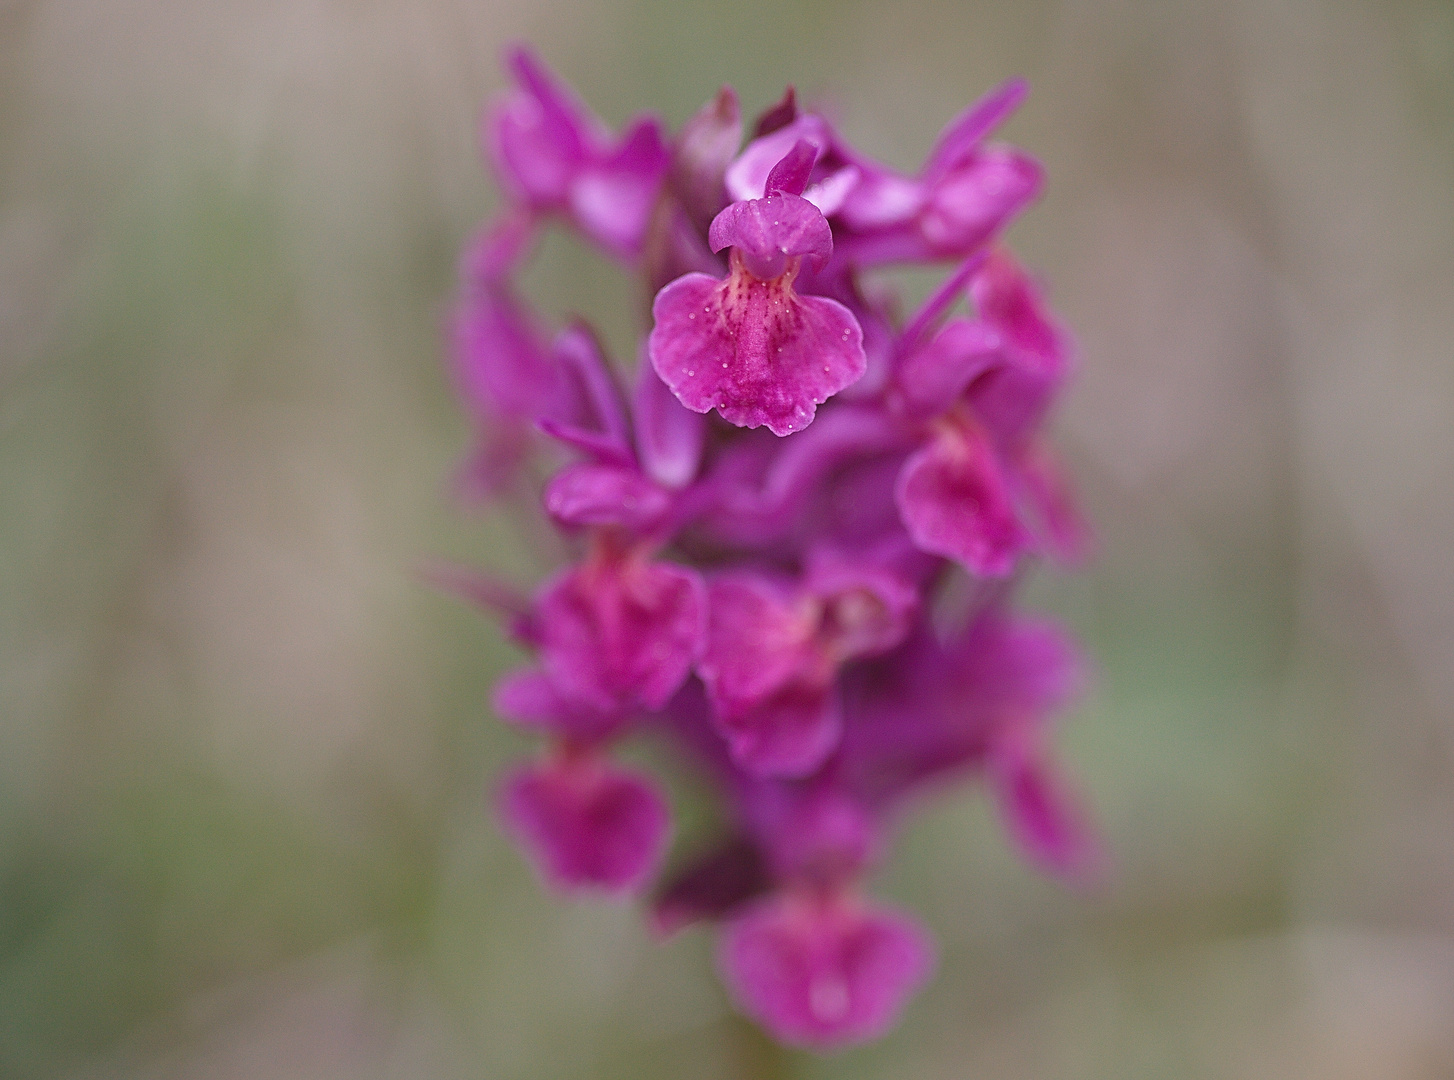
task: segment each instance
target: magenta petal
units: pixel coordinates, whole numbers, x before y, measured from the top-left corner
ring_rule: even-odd
[[[790,84],[785,88],[784,95],[775,103],[759,114],[754,125],[754,138],[760,138],[794,122],[798,115],[795,87]]]
[[[858,167],[850,165],[828,174],[821,180],[808,185],[802,196],[815,206],[827,217],[831,217],[840,210],[852,193],[862,181],[862,173]]]
[[[997,740],[1003,745],[1017,744],[1053,713],[1064,708],[1081,693],[1087,680],[1084,661],[1072,637],[1054,621],[1023,618],[1007,619],[1002,613],[983,616],[951,648],[951,663],[974,689],[973,693],[1001,729]]]
[[[844,789],[828,769],[824,775],[798,784],[762,784],[750,789],[745,799],[747,820],[771,856],[771,866],[780,879],[811,883],[822,889],[857,879],[881,850],[882,834],[878,817],[861,801]]]
[[[822,613],[819,637],[839,660],[872,656],[888,651],[904,639],[919,605],[918,590],[902,577],[867,560],[825,550],[816,552],[810,557],[807,587],[821,601]]]
[[[967,164],[946,174],[933,188],[919,223],[920,231],[932,250],[942,257],[967,254],[984,243],[1009,224],[1013,217],[1040,193],[1044,172],[1034,159],[1018,151],[1007,148],[990,148],[977,155]]]
[[[547,881],[560,890],[596,889],[616,894],[641,887],[656,868],[667,842],[669,817],[666,805],[654,788],[643,778],[591,758],[558,760],[517,770],[506,783],[500,805],[505,825],[523,846]]]
[[[969,396],[975,415],[1005,443],[1020,443],[1042,422],[1055,394],[1071,369],[1074,344],[1052,318],[1037,285],[1006,251],[994,251],[971,283],[971,294],[982,317],[1005,340],[1005,363],[971,388]]]
[[[536,222],[530,213],[517,210],[507,214],[484,230],[464,249],[460,261],[460,275],[466,282],[484,287],[504,285],[509,276],[525,258],[535,239]]]
[[[547,411],[559,388],[557,370],[539,335],[531,315],[504,283],[476,280],[468,283],[453,316],[451,327],[451,372],[457,392],[478,428],[477,443],[457,474],[456,488],[469,499],[492,496],[508,488],[530,450],[530,423]]]
[[[518,48],[511,51],[508,60],[520,87],[494,110],[491,127],[492,150],[501,175],[520,197],[537,206],[557,204],[565,197],[571,179],[597,136],[593,119],[551,76],[528,49]]]
[[[526,729],[591,743],[598,742],[616,733],[630,717],[618,711],[602,711],[562,696],[545,673],[538,669],[528,668],[506,674],[496,685],[492,697],[493,709],[502,717]]]
[[[1016,514],[1011,493],[994,447],[982,432],[958,430],[940,435],[906,461],[897,481],[896,498],[900,515],[913,540],[921,550],[955,559],[977,576],[1002,577],[1012,572],[1018,555],[1028,540]]]
[[[432,588],[492,612],[506,619],[512,636],[520,642],[534,643],[535,628],[531,602],[524,594],[499,577],[473,567],[445,560],[431,560],[419,568],[419,579]]]
[[[681,567],[629,557],[581,566],[552,581],[540,598],[538,612],[542,664],[554,685],[566,696],[603,711],[635,708],[660,709],[684,682],[700,650],[706,619],[705,587],[699,575]]]
[[[1000,356],[1002,341],[1000,334],[985,322],[963,318],[956,318],[948,321],[930,342],[909,354],[900,364],[895,374],[897,383],[904,395],[906,404],[919,415],[933,415],[943,412],[947,404],[956,401],[975,377],[985,372]]]
[[[780,437],[800,430],[812,422],[817,406],[858,379],[867,370],[861,329],[850,311],[836,302],[822,297],[797,297],[787,277],[765,282],[739,270],[722,283],[700,274],[688,274],[660,290],[653,306],[655,325],[648,340],[651,360],[656,372],[686,407],[702,414],[716,408],[727,421],[749,429],[764,425]]]
[[[634,468],[634,462],[629,445],[621,443],[612,436],[552,418],[541,419],[537,426],[539,431],[592,458],[597,462],[623,468]]]
[[[505,675],[496,683],[492,695],[492,704],[495,711],[503,717],[525,727],[548,731],[557,730],[559,714],[564,710],[564,704],[560,696],[543,672],[536,669],[523,669]]]
[[[600,459],[623,465],[634,461],[624,403],[611,368],[591,330],[585,324],[577,322],[557,336],[552,352],[559,372],[559,386],[550,414],[539,425],[547,433]]]
[[[522,91],[531,97],[540,114],[538,122],[559,142],[582,146],[598,141],[605,135],[604,128],[581,101],[551,72],[528,46],[518,45],[511,48],[507,55],[507,64],[516,78]]]
[[[500,176],[517,197],[534,207],[549,206],[564,198],[572,174],[578,163],[580,150],[570,134],[564,134],[543,124],[539,105],[524,95],[517,93],[496,109],[490,131],[491,150]]]
[[[569,204],[573,217],[586,233],[616,254],[630,258],[638,253],[662,183],[670,166],[670,154],[665,145],[659,123],[654,118],[641,119],[624,137],[621,147],[608,158],[582,169],[569,188]]]
[[[563,524],[576,526],[599,525],[620,525],[637,532],[648,530],[661,522],[671,507],[671,497],[667,492],[635,469],[603,464],[582,463],[568,467],[556,475],[546,487],[544,498],[545,507],[552,517]]]
[[[718,252],[728,247],[738,249],[752,275],[765,280],[776,278],[783,274],[787,259],[807,255],[820,264],[831,256],[833,248],[831,228],[820,210],[796,194],[780,193],[763,198],[734,203],[725,208],[712,222],[708,235],[711,251]]]
[[[998,329],[1014,348],[1038,360],[1042,366],[1060,371],[1069,361],[1070,344],[1063,331],[1054,323],[1040,289],[1032,278],[1006,250],[992,251],[970,284],[970,293],[982,318]]]
[[[745,572],[722,575],[709,585],[708,627],[706,643],[697,668],[718,711],[734,712],[755,706],[816,661],[814,638],[818,618],[812,609],[769,580]]]
[[[633,402],[637,451],[643,469],[654,480],[668,489],[679,490],[696,478],[705,444],[706,428],[702,416],[684,407],[661,380],[647,356],[642,356]]]
[[[1025,751],[1017,748],[998,752],[992,756],[991,774],[995,793],[1008,831],[1025,854],[1048,871],[1076,882],[1083,882],[1092,877],[1100,862],[1099,847],[1084,812],[1062,777],[1042,752]]]
[[[1022,78],[1012,78],[990,92],[966,109],[946,126],[929,155],[923,174],[931,182],[940,175],[960,164],[969,153],[1022,103],[1029,93],[1029,84]]]
[[[832,685],[810,676],[788,682],[757,704],[714,714],[714,725],[727,741],[732,760],[747,773],[759,778],[807,776],[821,766],[838,744],[842,735],[842,720]]]
[[[523,426],[500,419],[484,421],[481,425],[484,429],[456,467],[450,486],[456,497],[466,504],[475,504],[495,499],[508,491],[521,471],[531,448],[530,431]]]
[[[923,183],[885,171],[862,173],[859,180],[843,201],[841,210],[843,223],[855,230],[866,231],[887,228],[911,221],[922,208],[927,197],[927,191]]]
[[[517,198],[535,212],[566,212],[586,235],[619,257],[635,258],[671,160],[658,122],[650,117],[636,121],[615,147],[603,125],[554,78],[527,49],[515,49],[508,59],[520,87],[494,110],[489,129],[490,148],[502,177]]]
[[[755,904],[726,928],[718,951],[719,963],[736,1005],[781,1041],[820,1050],[831,1049],[879,1037],[892,1027],[907,1000],[930,975],[933,965],[933,949],[919,925],[894,912],[837,905],[822,905],[792,898],[772,898]]]
[[[755,200],[764,197],[768,177],[773,169],[800,140],[806,141],[822,154],[833,144],[832,130],[822,118],[813,114],[807,114],[752,141],[726,170],[724,179],[729,197],[734,200]]]
[[[677,139],[673,177],[675,190],[693,221],[704,228],[727,202],[724,174],[726,167],[736,153],[743,135],[739,99],[731,86],[723,86],[719,93],[684,124]]]
[[[535,419],[557,391],[556,368],[531,315],[506,286],[498,283],[466,289],[452,319],[452,372],[457,391],[475,417],[527,423]]]
[[[788,151],[780,161],[775,164],[765,180],[764,197],[783,194],[802,195],[819,152],[819,147],[805,139],[799,139]]]
[[[1018,462],[1019,472],[1029,504],[1033,508],[1044,545],[1051,557],[1066,565],[1075,566],[1087,559],[1094,544],[1093,530],[1081,512],[1070,484],[1047,449],[1038,443],[1032,443],[1020,456]]]
[[[713,724],[728,742],[733,761],[755,776],[802,776],[817,767],[837,744],[842,728],[831,686],[832,672],[816,639],[818,612],[810,601],[793,597],[766,580],[743,573],[723,576],[710,585],[707,643],[698,667],[713,708]]]

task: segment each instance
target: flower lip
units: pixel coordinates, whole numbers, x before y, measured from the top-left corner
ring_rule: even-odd
[[[765,427],[782,437],[805,428],[813,421],[816,406],[861,378],[866,368],[862,331],[851,311],[827,297],[796,295],[784,255],[778,265],[752,267],[735,248],[733,273],[724,281],[701,274],[688,274],[661,289],[652,305],[655,323],[648,340],[649,357],[658,375],[683,405],[700,414],[716,408],[727,421],[740,427]],[[755,204],[738,204],[725,212],[786,199],[807,206],[800,198],[783,195]],[[827,234],[826,222],[812,210]],[[780,276],[759,278],[777,269]]]
[[[500,798],[500,811],[507,828],[521,841],[544,878],[561,891],[593,890],[613,894],[629,893],[644,885],[663,856],[669,833],[668,808],[653,784],[635,773],[615,768],[591,754],[569,755],[519,769],[508,779]]]
[[[927,979],[934,965],[932,944],[918,924],[890,909],[869,907],[845,898],[812,899],[777,895],[756,902],[731,921],[719,948],[718,961],[737,1005],[783,1041],[822,1050],[874,1038],[892,1025],[907,998]]]

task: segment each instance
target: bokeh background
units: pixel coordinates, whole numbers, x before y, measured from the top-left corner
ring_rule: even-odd
[[[0,1076],[8,1078],[491,1078],[983,1078],[1454,1078],[1454,6],[1445,0],[1020,0],[1014,3],[601,0],[0,0]],[[852,140],[900,167],[916,166],[940,125],[991,84],[1020,72],[1035,92],[1005,134],[1045,159],[1051,186],[1010,239],[1049,285],[1085,356],[1056,427],[1102,539],[1088,574],[1038,576],[1026,600],[1070,621],[1095,657],[1095,691],[1063,727],[1063,749],[1095,806],[1117,864],[1102,895],[1069,895],[1013,858],[976,791],[942,802],[910,827],[877,888],[922,912],[942,945],[940,974],[885,1041],[827,1059],[776,1052],[727,1009],[702,931],[657,946],[632,907],[568,903],[545,895],[485,810],[491,778],[529,746],[487,714],[489,684],[517,660],[488,619],[418,587],[414,568],[434,554],[472,560],[531,583],[553,558],[519,517],[460,513],[446,480],[468,434],[442,374],[439,330],[459,245],[495,203],[475,138],[480,105],[501,87],[500,48],[526,38],[613,123],[648,107],[677,124],[726,81],[755,113],[791,82],[832,108]],[[602,260],[557,236],[530,271],[530,289],[548,311],[598,315],[622,352],[636,296]]]

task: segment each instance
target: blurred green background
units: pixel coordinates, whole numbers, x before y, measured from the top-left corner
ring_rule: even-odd
[[[0,0],[0,1076],[7,1078],[873,1078],[1451,1078],[1454,1068],[1454,9],[1446,0],[1080,0],[983,3],[355,0]],[[440,329],[458,248],[495,199],[476,147],[478,109],[501,86],[500,47],[526,37],[611,123],[652,107],[677,124],[726,81],[755,113],[794,81],[868,151],[912,168],[950,115],[1004,76],[1028,75],[1035,94],[1005,133],[1047,162],[1050,190],[1010,239],[1048,282],[1085,355],[1056,427],[1102,539],[1098,561],[1078,578],[1041,574],[1026,599],[1075,625],[1098,667],[1094,692],[1064,727],[1064,752],[1096,807],[1117,865],[1102,896],[1072,896],[1017,863],[973,790],[914,821],[876,887],[921,912],[942,944],[941,971],[891,1037],[829,1059],[775,1052],[728,1011],[701,931],[656,946],[635,910],[550,899],[497,831],[485,806],[491,778],[530,747],[487,715],[491,680],[517,661],[488,620],[416,586],[421,559],[450,554],[532,582],[551,565],[525,521],[457,512],[446,479],[468,435],[441,371]],[[597,258],[559,237],[538,258],[529,286],[547,310],[601,316],[620,354],[633,290]]]

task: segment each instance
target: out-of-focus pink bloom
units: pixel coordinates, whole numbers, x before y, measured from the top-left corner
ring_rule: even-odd
[[[903,521],[915,543],[926,552],[953,558],[978,576],[999,577],[1009,574],[1028,538],[1019,521],[1009,487],[993,445],[985,433],[971,422],[961,418],[942,421],[926,446],[909,458],[900,474],[896,494]]]
[[[997,250],[977,264],[968,286],[978,311],[978,319],[952,318],[922,344],[908,349],[895,370],[894,394],[901,416],[922,431],[920,448],[905,461],[895,495],[906,528],[922,550],[954,559],[979,576],[994,577],[1010,574],[1021,552],[1036,546],[1066,561],[1075,561],[1089,544],[1089,533],[1038,431],[1052,400],[1070,370],[1070,340],[1047,315],[1044,302],[1032,281],[1007,253]]]
[[[705,649],[698,665],[719,726],[738,765],[758,776],[800,776],[819,766],[835,746],[841,729],[834,687],[838,667],[845,661],[884,652],[904,637],[919,598],[913,586],[872,565],[855,565],[840,559],[820,561],[801,588],[785,588],[768,577],[739,571],[715,579],[709,587],[709,622]]]
[[[726,86],[685,123],[676,141],[672,179],[677,195],[691,220],[701,229],[705,229],[728,201],[724,175],[741,143],[742,127],[738,98],[731,86]]]
[[[488,125],[488,144],[502,179],[513,197],[534,213],[562,213],[586,235],[612,253],[629,260],[638,256],[648,221],[672,161],[657,120],[648,116],[633,121],[619,139],[613,139],[598,119],[557,82],[528,49],[515,48],[508,57],[518,87],[492,111]]]
[[[562,697],[606,712],[660,709],[684,682],[700,652],[706,620],[706,592],[698,573],[676,565],[655,561],[636,550],[615,551],[603,542],[588,561],[551,581],[538,598],[536,614],[541,668]]]
[[[1013,617],[993,606],[949,642],[941,644],[931,633],[921,633],[887,661],[866,667],[845,687],[845,735],[838,781],[869,805],[890,809],[919,788],[965,772],[987,772],[1013,837],[1031,858],[1052,871],[1075,880],[1093,873],[1099,861],[1098,848],[1087,817],[1050,758],[1050,732],[1055,715],[1071,701],[1083,683],[1082,663],[1070,636],[1052,623]]]
[[[456,485],[467,499],[491,497],[508,487],[529,448],[530,429],[535,417],[545,410],[556,389],[555,368],[536,322],[506,281],[482,275],[465,274],[464,287],[450,322],[450,360],[454,386],[476,429],[477,445],[460,469]],[[484,237],[476,247],[491,247],[491,237]]]
[[[819,1049],[835,1048],[874,1038],[893,1025],[904,1003],[933,969],[933,950],[918,924],[888,909],[867,907],[848,899],[787,895],[764,900],[727,923],[719,951],[719,964],[737,1004],[783,1042]]]
[[[544,877],[554,886],[571,891],[584,889],[616,893],[637,889],[645,883],[661,859],[669,832],[669,813],[662,798],[644,777],[613,767],[591,753],[571,753],[518,769],[505,785],[500,804],[504,822],[529,853]]]

